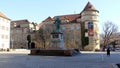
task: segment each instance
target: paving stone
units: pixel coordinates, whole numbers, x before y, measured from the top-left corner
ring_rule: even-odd
[[[16,52],[0,52],[0,68],[109,68],[111,64],[113,64],[120,63],[120,52],[113,52],[112,51],[111,56],[106,56],[106,52],[81,52],[83,53],[75,56],[70,57],[62,56],[32,56],[27,54],[30,52],[22,52],[24,53]]]

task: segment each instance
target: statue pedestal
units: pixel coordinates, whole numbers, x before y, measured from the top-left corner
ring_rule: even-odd
[[[72,56],[78,54],[80,53],[74,50],[52,50],[46,49],[48,50],[44,49],[33,49],[31,50],[29,55],[37,55],[50,56]]]
[[[51,43],[49,48],[46,49],[57,50],[65,50],[66,48],[64,46],[63,33],[61,32],[52,32],[51,35]]]

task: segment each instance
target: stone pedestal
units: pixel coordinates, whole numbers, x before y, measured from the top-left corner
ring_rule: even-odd
[[[63,34],[62,32],[52,32],[51,34],[51,38],[50,47],[48,49],[56,50],[60,50],[63,49],[64,50],[65,49],[64,45]]]

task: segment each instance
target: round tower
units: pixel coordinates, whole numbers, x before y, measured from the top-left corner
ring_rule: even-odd
[[[98,24],[99,22],[98,17],[99,17],[98,13],[99,15],[99,11],[95,9],[93,5],[89,2],[88,2],[81,14],[81,19],[84,24],[83,30],[84,32],[84,38],[87,38],[89,40],[87,42],[89,43],[85,45],[85,47],[84,48],[89,50],[93,50],[100,49],[100,43],[99,30]],[[84,42],[86,43],[86,41]]]

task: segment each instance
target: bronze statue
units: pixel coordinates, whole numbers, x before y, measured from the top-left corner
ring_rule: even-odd
[[[59,33],[60,29],[60,21],[59,16],[57,16],[55,22],[56,27],[56,31],[58,31]]]

